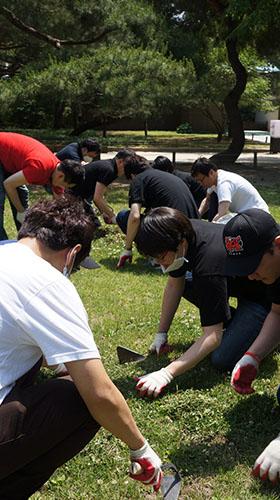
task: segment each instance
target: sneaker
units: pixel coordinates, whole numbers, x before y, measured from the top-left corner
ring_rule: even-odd
[[[80,266],[86,269],[97,269],[101,267],[98,263],[93,260],[90,256],[87,256],[80,264]]]

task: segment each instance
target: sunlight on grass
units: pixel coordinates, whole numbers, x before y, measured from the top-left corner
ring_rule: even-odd
[[[158,452],[164,461],[173,461],[182,472],[183,482],[181,499],[208,499],[225,500],[279,498],[273,495],[280,491],[261,484],[250,477],[250,468],[264,447],[279,431],[279,411],[275,410],[275,393],[280,379],[278,351],[266,359],[255,385],[256,394],[243,398],[234,393],[229,387],[229,375],[224,376],[214,370],[209,361],[205,360],[194,369],[173,381],[169,390],[159,400],[149,401],[139,399],[135,394],[133,377],[166,365],[169,360],[181,354],[200,334],[200,329],[197,310],[183,299],[170,330],[170,340],[174,347],[174,352],[158,359],[150,356],[142,362],[123,365],[117,364],[116,345],[123,345],[145,354],[157,330],[162,296],[166,278],[135,251],[132,265],[117,272],[116,263],[124,243],[124,238],[114,226],[105,226],[106,234],[104,238],[94,240],[91,255],[103,266],[98,270],[90,271],[83,269],[72,277],[88,313],[89,321],[108,373],[126,397],[137,422],[151,444]],[[129,464],[127,448],[105,431],[100,431],[96,437],[80,454],[58,470],[39,493],[32,496],[33,500],[80,499],[112,500],[154,498],[149,490],[129,479],[127,472]],[[268,187],[261,185],[261,192],[271,206],[273,215],[280,221],[278,186]],[[127,206],[127,188],[114,187],[108,191],[109,202],[116,210]],[[15,230],[7,205],[6,222],[10,237],[15,237]],[[42,190],[31,191],[31,201],[40,196],[46,196]]]

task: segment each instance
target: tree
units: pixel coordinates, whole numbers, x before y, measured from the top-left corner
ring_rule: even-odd
[[[58,121],[57,110],[58,105],[61,114],[60,121],[72,124],[74,134],[78,135],[89,128],[104,126],[108,122],[119,118],[141,116],[147,119],[155,113],[163,113],[168,109],[191,99],[194,79],[194,70],[192,64],[186,60],[178,62],[156,51],[133,48],[127,49],[120,47],[101,47],[92,54],[64,62],[53,61],[48,68],[40,72],[32,70],[27,71],[10,81],[1,81],[0,99],[2,120],[8,120],[30,126],[30,119],[35,126],[41,126],[47,122],[53,125]]]
[[[226,151],[214,156],[217,163],[226,161],[233,162],[237,159],[243,148],[245,140],[239,106],[240,100],[246,88],[248,73],[240,58],[240,52],[247,47],[254,47],[260,51],[260,39],[262,43],[262,55],[268,55],[279,54],[279,46],[277,37],[271,37],[271,26],[279,26],[280,14],[280,0],[269,0],[265,3],[261,0],[215,0],[198,0],[194,2],[187,0],[162,1],[154,0],[154,4],[164,11],[171,30],[171,42],[169,46],[176,50],[180,48],[182,53],[182,37],[186,33],[186,50],[190,47],[191,34],[205,47],[209,47],[209,40],[218,47],[222,47],[226,49],[228,61],[232,69],[235,81],[224,99],[224,104],[232,137],[232,141]],[[197,73],[198,81],[202,76],[205,70],[201,47],[196,52],[192,57]],[[174,34],[180,33],[180,47],[174,42]]]

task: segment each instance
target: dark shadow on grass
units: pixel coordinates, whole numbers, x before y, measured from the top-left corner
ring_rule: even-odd
[[[111,270],[114,270],[119,273],[127,274],[144,275],[142,274],[151,275],[156,275],[154,274],[162,275],[161,269],[152,267],[147,260],[142,259],[144,258],[137,258],[133,259],[133,266],[128,263],[121,269],[116,269],[118,258],[114,257],[115,258],[109,258],[99,259],[99,263],[104,266]]]
[[[230,410],[224,414],[230,426],[230,430],[226,436],[218,435],[203,439],[195,443],[188,446],[183,446],[170,456],[171,461],[177,464],[183,475],[195,475],[206,476],[211,475],[232,469],[238,463],[242,463],[250,467],[254,464],[255,460],[267,445],[279,433],[280,409],[276,405],[275,398],[264,395],[253,395],[242,399]],[[264,490],[268,489],[264,486]]]

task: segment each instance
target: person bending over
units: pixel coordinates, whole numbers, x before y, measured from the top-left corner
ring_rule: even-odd
[[[151,208],[162,206],[166,206],[178,209],[189,217],[194,218],[199,217],[197,208],[193,197],[189,189],[181,179],[169,173],[162,171],[153,169],[145,158],[137,155],[126,158],[124,165],[124,171],[126,178],[130,181],[129,200],[129,204],[130,210],[123,210],[119,212],[116,218],[117,223],[121,229],[126,235],[125,249],[121,254],[117,266],[118,268],[122,268],[126,262],[132,262],[132,245],[140,224],[141,208],[145,208],[144,214],[148,213]]]
[[[142,474],[133,477],[158,489],[161,481],[161,460],[151,448],[138,428],[123,397],[106,373],[88,323],[88,318],[76,289],[67,278],[71,272],[89,253],[94,231],[94,220],[85,213],[82,202],[64,197],[57,200],[41,201],[28,210],[18,236],[18,242],[0,246],[0,270],[2,299],[0,303],[0,444],[0,499],[27,499],[46,482],[56,469],[73,457],[92,439],[101,426],[108,430],[125,443],[130,448],[130,459],[141,464]],[[45,380],[36,379],[44,356],[49,366],[64,363],[70,376]]]
[[[207,196],[202,202],[199,210],[200,216],[207,210],[211,193],[216,192],[218,200],[218,210],[212,220],[215,222],[224,223],[237,213],[239,213],[251,208],[259,208],[269,213],[268,206],[253,185],[243,177],[235,173],[219,169],[212,161],[205,158],[199,158],[193,164],[191,170],[192,175],[207,191]]]
[[[140,394],[156,397],[173,378],[191,369],[207,356],[211,355],[212,364],[219,369],[226,371],[233,368],[236,362],[246,351],[261,329],[271,304],[265,296],[266,286],[260,283],[250,281],[246,278],[227,279],[224,274],[226,254],[223,242],[223,226],[200,220],[189,220],[183,213],[171,208],[162,207],[151,210],[142,221],[140,229],[135,240],[139,253],[154,257],[162,267],[164,273],[169,275],[163,296],[158,332],[150,348],[152,352],[158,353],[168,350],[168,332],[182,296],[199,308],[202,334],[186,352],[179,358],[160,370],[141,377],[136,387]],[[232,316],[228,302],[229,297],[237,297],[237,307]]]
[[[231,276],[246,276],[254,282],[266,284],[271,298],[272,306],[261,330],[252,344],[248,347],[247,351],[236,364],[232,372],[231,385],[239,394],[249,394],[255,391],[251,385],[258,373],[260,362],[279,345],[280,341],[280,227],[270,214],[258,209],[252,209],[239,214],[228,222],[224,228],[224,243],[227,254],[225,272]],[[256,476],[275,482],[280,478],[280,434],[265,449],[256,460],[253,471]],[[278,403],[280,403],[280,385],[277,394]]]

